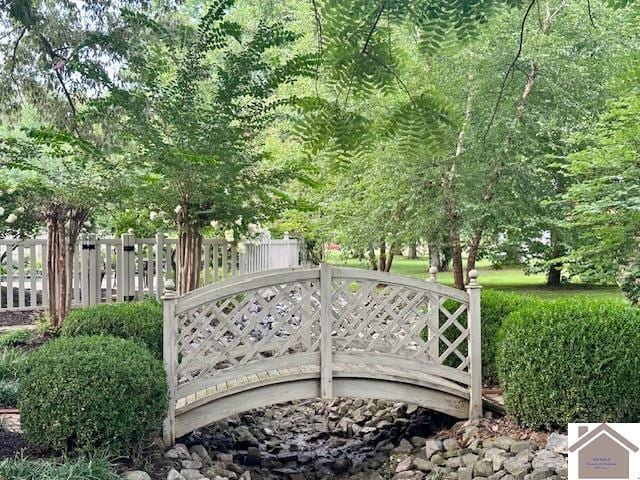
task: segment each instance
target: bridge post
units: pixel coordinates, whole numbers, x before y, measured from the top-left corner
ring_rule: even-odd
[[[164,365],[167,377],[168,389],[168,410],[163,426],[163,437],[164,441],[167,446],[175,444],[175,392],[177,380],[176,375],[177,362],[176,339],[176,332],[175,309],[177,298],[174,281],[169,278],[165,283],[165,288],[163,298],[163,357]]]
[[[324,261],[320,268],[320,306],[321,310],[320,314],[320,358],[321,366],[320,370],[321,384],[321,398],[326,399],[333,397],[333,387],[332,382],[333,378],[332,351],[332,291],[331,266]]]
[[[431,344],[428,346],[427,353],[432,361],[437,361],[439,357],[439,316],[440,312],[438,296],[432,293],[429,296],[427,317],[428,339]],[[434,266],[429,267],[429,277],[428,281],[432,283],[437,283],[437,277],[438,269]]]
[[[469,369],[471,377],[469,407],[469,418],[472,419],[482,417],[482,370],[481,347],[481,319],[480,292],[481,288],[477,281],[478,275],[478,271],[474,269],[469,272],[469,283],[466,288],[469,296],[468,315],[469,341],[469,354],[470,362]]]

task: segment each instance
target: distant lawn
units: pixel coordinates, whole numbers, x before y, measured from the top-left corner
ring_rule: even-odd
[[[527,275],[519,268],[504,268],[500,270],[494,270],[488,261],[480,261],[477,266],[480,273],[479,282],[483,287],[551,298],[566,296],[584,295],[617,298],[624,298],[617,286],[604,286],[575,283],[566,284],[559,288],[552,288],[545,286],[546,278],[544,274],[537,274]],[[427,275],[428,261],[424,259],[418,260],[411,260],[404,257],[394,257],[391,273],[426,279]],[[345,260],[335,254],[330,260],[331,264],[360,268],[369,268],[368,262],[354,259]],[[439,282],[449,285],[453,285],[453,275],[451,271],[438,273]]]

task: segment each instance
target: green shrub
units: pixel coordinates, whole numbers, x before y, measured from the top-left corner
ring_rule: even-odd
[[[155,299],[136,302],[127,302],[111,304],[103,304],[71,311],[66,319],[61,332],[62,336],[99,335],[110,335],[144,343],[157,357],[162,358],[162,307]]]
[[[15,380],[0,380],[0,408],[14,408],[17,406],[18,398],[18,382]]]
[[[0,380],[15,379],[17,378],[21,366],[26,358],[26,354],[17,349],[9,348],[0,348]]]
[[[570,299],[542,303],[517,310],[508,317],[499,333],[498,370],[507,409],[526,427],[565,427],[570,422],[636,422],[640,417],[640,380],[638,373],[640,366],[640,311],[621,302],[583,299]]]
[[[0,478],[15,480],[117,480],[120,479],[108,461],[103,459],[91,459],[79,458],[72,460],[66,460],[61,463],[57,463],[50,461],[18,459],[8,459],[0,462]]]
[[[483,381],[487,384],[494,384],[498,383],[498,379],[496,361],[496,356],[498,345],[498,332],[502,324],[509,314],[519,309],[541,301],[532,297],[494,290],[484,289],[481,293],[481,317],[482,325],[481,329],[482,347],[482,363]]]
[[[531,297],[487,289],[481,291],[481,338],[483,383],[488,384],[497,384],[496,356],[498,331],[504,320],[512,312],[524,306],[539,301]],[[453,325],[444,331],[444,336],[452,343],[460,334],[460,330]],[[453,314],[460,305],[456,300],[446,300],[442,306]],[[445,361],[446,366],[457,367],[462,361],[453,353]],[[463,342],[458,349],[463,355],[467,355],[467,343]],[[457,319],[462,327],[467,327],[466,314]],[[440,342],[439,353],[443,354],[448,347],[445,342]],[[440,317],[441,326],[447,319],[441,312]],[[427,341],[427,328],[422,333],[423,340]]]
[[[30,354],[25,363],[20,380],[20,394],[19,405],[22,425],[28,440],[37,445],[68,451],[75,449],[85,450],[98,449],[114,454],[125,452],[140,445],[150,435],[158,430],[167,408],[167,386],[162,364],[143,346],[134,342],[107,336],[80,337],[56,339]]]
[[[4,333],[0,335],[0,347],[9,347],[23,345],[29,342],[33,336],[33,332],[29,330],[25,329],[20,329],[16,330],[12,330]]]

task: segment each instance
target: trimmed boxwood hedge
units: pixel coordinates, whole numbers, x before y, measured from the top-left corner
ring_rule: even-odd
[[[29,355],[21,372],[19,404],[22,426],[29,441],[37,445],[64,451],[97,449],[113,454],[125,453],[138,446],[153,433],[159,431],[167,406],[167,386],[163,365],[145,347],[135,342],[108,336],[80,337],[55,339]]]
[[[525,427],[565,427],[570,422],[636,422],[640,417],[640,316],[640,311],[621,302],[576,298],[542,303],[517,310],[508,317],[500,331],[498,354],[498,371],[507,410]]]
[[[513,312],[524,307],[536,304],[541,301],[534,297],[488,289],[483,289],[481,293],[481,316],[482,326],[481,330],[482,346],[482,365],[483,379],[484,383],[492,385],[498,383],[498,378],[496,362],[496,357],[498,346],[498,333],[500,328],[507,317]]]
[[[158,358],[162,358],[162,322],[163,316],[162,307],[155,299],[135,302],[126,302],[111,304],[105,304],[79,309],[72,310],[67,317],[61,331],[61,336],[100,335],[108,335],[141,342],[149,348]]]

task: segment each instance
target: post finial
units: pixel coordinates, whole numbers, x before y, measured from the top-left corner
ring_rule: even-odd
[[[167,279],[164,284],[164,297],[171,297],[175,296],[176,291],[176,287],[175,283],[173,279]]]
[[[429,281],[432,282],[437,282],[437,278],[438,268],[434,266],[431,266],[428,271],[429,273]]]
[[[129,228],[127,231],[127,234],[132,235],[134,234],[134,232],[133,228]]]
[[[468,274],[469,278],[469,285],[472,286],[478,286],[478,282],[477,280],[479,275],[479,271],[475,269],[471,269]]]

